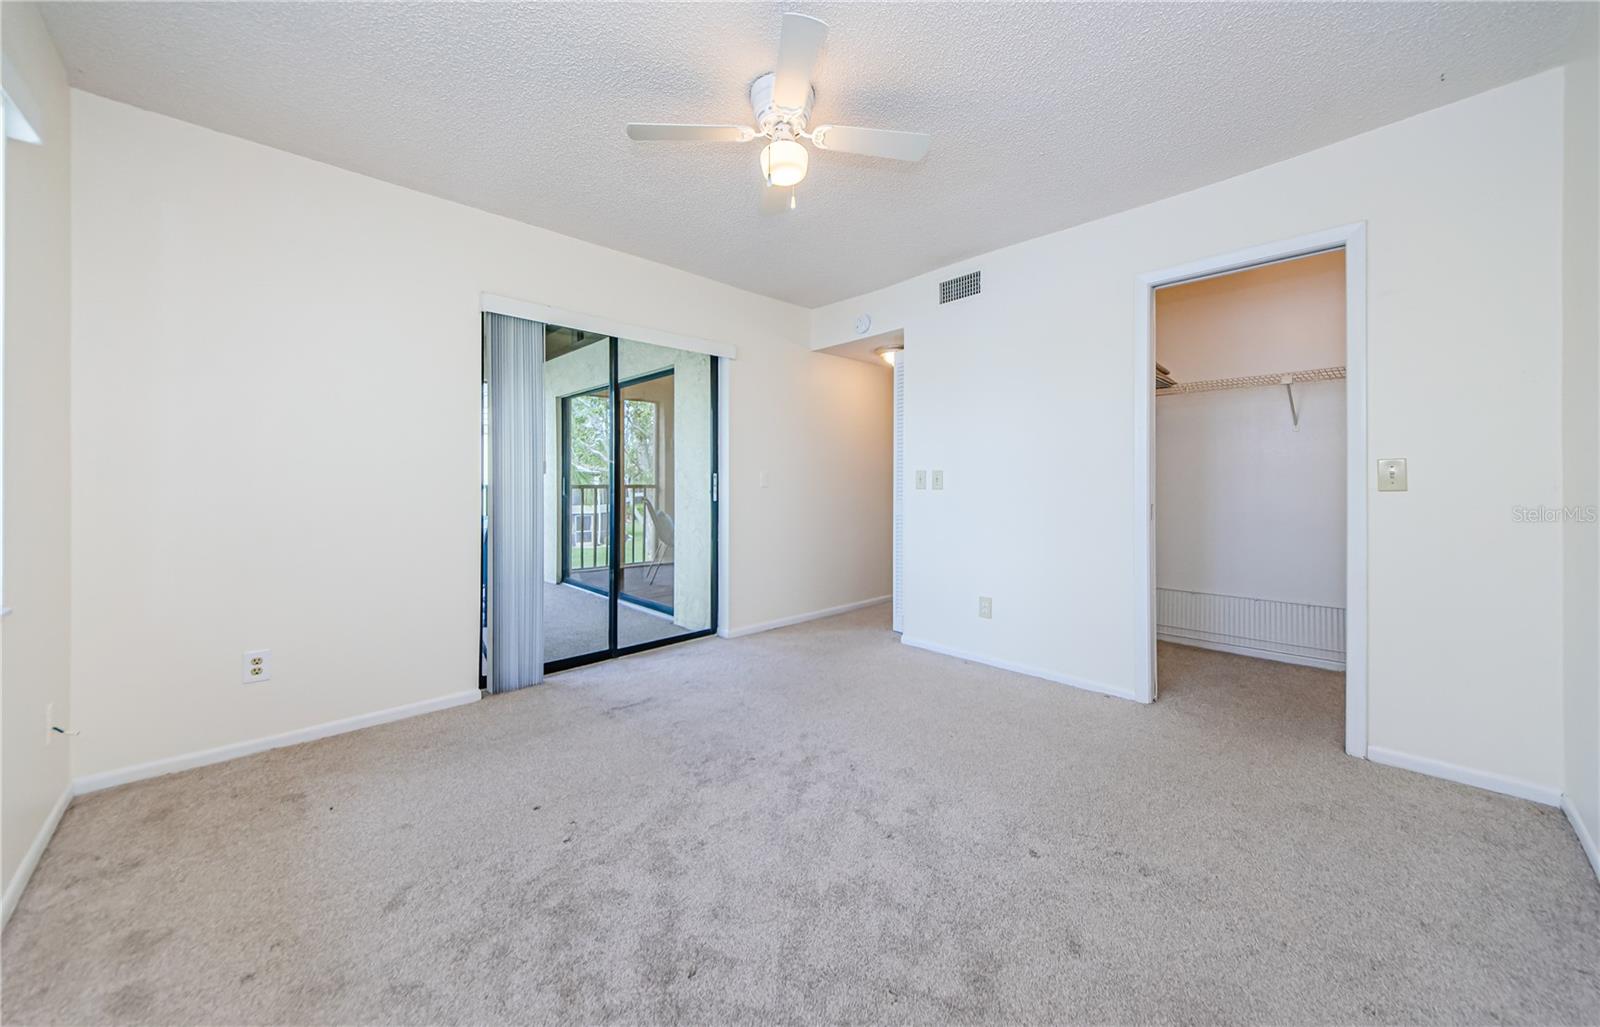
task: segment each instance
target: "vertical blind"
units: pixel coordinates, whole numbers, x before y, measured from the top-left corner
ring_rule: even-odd
[[[543,543],[541,533],[541,506],[543,497],[542,378],[544,355],[544,325],[508,315],[484,313],[485,360],[488,383],[489,636],[488,686],[491,694],[512,691],[541,681],[543,668],[542,625]]]

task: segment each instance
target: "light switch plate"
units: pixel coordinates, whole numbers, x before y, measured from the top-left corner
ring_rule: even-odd
[[[917,470],[915,473],[915,488],[921,490],[927,488],[927,474],[926,470]]]
[[[944,487],[944,479],[942,470],[935,469],[932,473],[932,488],[935,490],[942,490]]]
[[[1378,460],[1378,492],[1402,492],[1407,491],[1407,462],[1405,458],[1387,458]]]
[[[992,619],[992,598],[987,596],[980,596],[978,606],[978,617],[985,619]]]

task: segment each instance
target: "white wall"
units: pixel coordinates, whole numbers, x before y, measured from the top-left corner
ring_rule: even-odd
[[[1512,520],[1513,505],[1555,504],[1560,498],[1562,72],[1555,70],[1203,189],[994,252],[813,313],[813,346],[846,340],[862,311],[885,330],[904,329],[907,354],[907,456],[912,468],[944,468],[947,490],[909,492],[907,636],[1052,675],[1132,693],[1144,639],[1137,637],[1135,612],[1145,601],[1134,579],[1133,378],[1135,280],[1143,273],[1353,222],[1368,223],[1369,459],[1401,455],[1410,459],[1410,492],[1370,494],[1370,745],[1553,790],[1561,784],[1561,532]],[[1003,488],[1007,510],[1028,510],[1053,524],[1052,543],[1034,560],[998,561],[972,539],[1000,518],[994,496]],[[983,270],[983,295],[939,307],[936,282],[971,269]],[[975,617],[978,594],[994,596],[994,620]]]
[[[1283,387],[1230,390],[1163,396],[1156,401],[1155,478],[1157,585],[1163,589],[1343,608],[1345,604],[1345,507],[1346,391],[1342,381],[1297,384],[1296,400],[1301,412],[1300,430],[1294,430]]]
[[[1180,383],[1341,366],[1346,360],[1344,253],[1338,250],[1158,289],[1155,294],[1156,358]]]
[[[728,428],[730,459],[742,472],[722,500],[731,515],[732,549],[737,555],[774,545],[782,551],[771,575],[739,575],[730,598],[735,628],[780,620],[795,595],[818,595],[830,590],[836,599],[822,609],[889,596],[892,588],[892,378],[885,370],[857,361],[788,348],[768,347],[757,352],[742,350],[726,367],[735,404]]]
[[[41,145],[5,142],[4,479],[4,602],[15,611],[0,623],[0,722],[3,726],[0,862],[9,913],[26,855],[68,786],[69,745],[64,737],[47,744],[45,707],[53,705],[57,722],[67,726],[72,715],[69,698],[69,375],[69,97],[64,70],[34,4],[0,3],[0,40],[6,61],[22,74],[37,110]]]
[[[1563,505],[1576,511],[1600,505],[1600,323],[1600,96],[1600,66],[1594,58],[1567,67],[1565,99],[1564,257],[1563,430]],[[1594,846],[1600,842],[1600,537],[1600,525],[1581,516],[1569,519],[1562,525],[1565,575],[1564,614],[1565,789],[1570,807],[1589,841],[1591,860],[1598,858]]]
[[[877,468],[857,447],[852,399],[880,383],[873,369],[809,352],[806,311],[645,261],[76,91],[73,95],[73,699],[77,722],[74,775],[94,774],[476,688],[481,292],[737,345],[730,367],[730,571],[730,622],[735,628],[884,594],[889,573],[860,558],[853,507],[839,488]],[[253,647],[273,650],[273,682],[252,689],[238,685],[240,653]]]

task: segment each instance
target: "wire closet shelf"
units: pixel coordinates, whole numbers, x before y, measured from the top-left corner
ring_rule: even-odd
[[[1346,368],[1341,366],[1275,374],[1265,374],[1187,382],[1174,382],[1169,385],[1158,384],[1157,395],[1205,392],[1232,389],[1299,384],[1320,381],[1342,380],[1346,378]]]
[[[1322,381],[1342,380],[1346,378],[1346,367],[1332,367],[1277,374],[1254,375],[1180,383],[1173,380],[1169,372],[1157,362],[1156,367],[1157,395],[1189,394],[1224,390],[1270,386],[1286,387],[1293,428],[1298,432],[1300,424],[1300,411],[1293,385]]]

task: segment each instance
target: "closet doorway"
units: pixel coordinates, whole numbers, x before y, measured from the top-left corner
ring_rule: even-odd
[[[1156,700],[1163,679],[1186,689],[1203,687],[1204,680],[1268,683],[1304,689],[1287,702],[1321,701],[1332,734],[1342,722],[1345,751],[1366,755],[1365,594],[1366,517],[1364,263],[1361,229],[1357,226],[1145,276],[1139,280],[1139,409],[1136,481],[1141,519],[1136,558],[1142,583],[1139,615],[1148,633],[1140,654],[1148,661],[1146,701]]]

